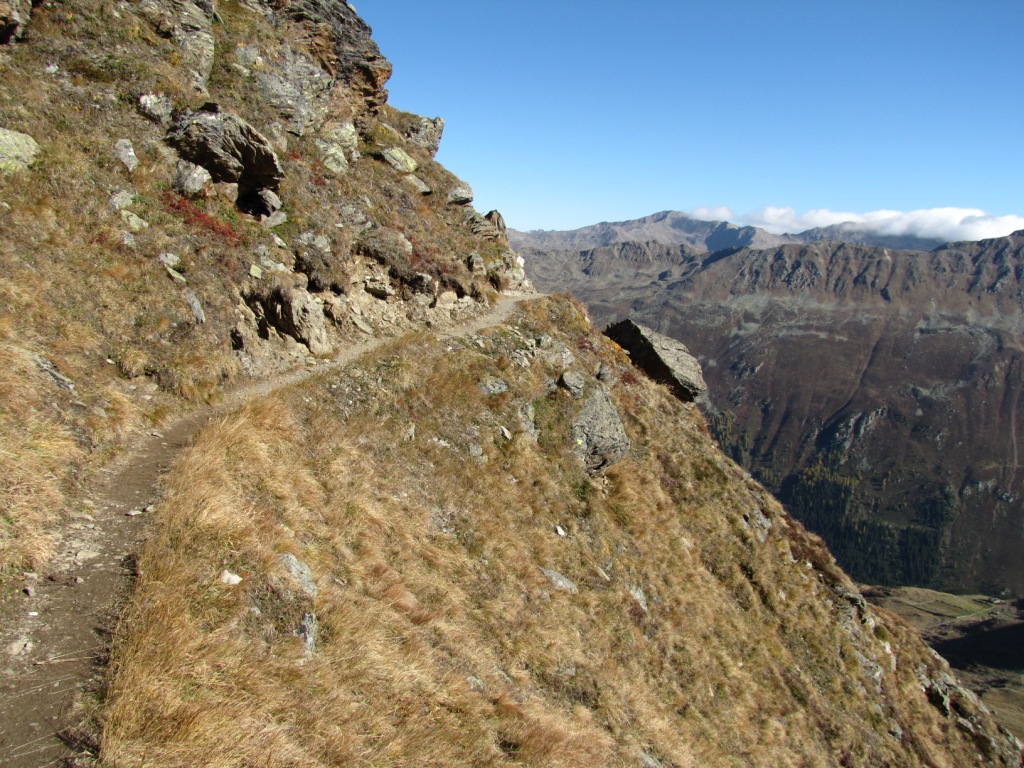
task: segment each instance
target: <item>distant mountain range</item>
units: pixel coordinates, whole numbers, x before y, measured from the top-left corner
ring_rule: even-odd
[[[664,211],[640,219],[617,222],[605,222],[569,231],[534,230],[528,232],[509,230],[511,244],[518,250],[535,249],[546,250],[581,250],[628,242],[654,242],[665,245],[683,245],[710,251],[734,248],[767,248],[788,244],[804,244],[828,240],[889,248],[931,250],[943,244],[942,239],[879,234],[852,222],[817,228],[794,234],[774,234],[758,227],[737,225],[723,221],[703,221],[678,211]]]
[[[707,409],[714,433],[725,450],[777,493],[795,515],[824,537],[844,568],[865,582],[1024,593],[1024,409],[1018,407],[1024,380],[1024,232],[986,241],[943,244],[926,250],[893,249],[891,239],[875,240],[879,245],[824,240],[810,243],[777,242],[790,237],[720,222],[702,222],[668,212],[636,221],[597,225],[568,233],[515,233],[533,282],[546,291],[570,291],[586,301],[599,324],[630,316],[685,343],[701,361],[709,388]],[[848,227],[800,233],[807,238],[825,233],[867,237]]]

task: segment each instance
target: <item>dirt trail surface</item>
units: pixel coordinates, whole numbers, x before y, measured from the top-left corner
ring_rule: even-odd
[[[81,500],[88,513],[79,513],[67,528],[57,557],[49,563],[47,571],[27,578],[20,604],[8,611],[0,633],[0,762],[1,768],[27,768],[58,765],[90,745],[76,742],[75,734],[67,732],[69,713],[82,692],[102,685],[110,633],[115,625],[118,611],[129,593],[135,558],[145,537],[148,519],[160,496],[161,476],[204,425],[250,401],[315,375],[345,366],[390,339],[375,339],[343,349],[329,361],[250,384],[229,392],[220,404],[187,412],[166,428],[152,431],[110,466]],[[540,298],[540,294],[506,294],[487,312],[450,328],[437,330],[438,335],[463,336],[506,321],[520,301]]]

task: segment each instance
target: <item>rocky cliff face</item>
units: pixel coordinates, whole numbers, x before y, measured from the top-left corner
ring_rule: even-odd
[[[12,480],[0,490],[5,687],[0,720],[13,766],[39,757],[40,690],[66,690],[102,641],[86,626],[79,653],[45,653],[68,626],[53,605],[100,616],[110,603],[83,612],[81,602],[137,562],[133,595],[117,628],[105,685],[89,699],[93,726],[67,729],[78,764],[146,765],[580,765],[1019,765],[1020,747],[907,628],[867,605],[822,545],[712,444],[701,412],[644,378],[570,299],[526,297],[529,284],[497,212],[475,212],[470,188],[434,161],[444,121],[399,112],[385,101],[388,66],[352,7],[338,2],[80,2],[1,9],[7,44],[0,51],[0,121],[6,148],[0,178],[0,393],[0,474]],[[95,492],[113,466],[152,469],[153,456],[135,447],[145,434],[167,472],[144,507],[97,504]],[[126,519],[147,527],[145,548],[123,533]]]
[[[959,589],[1024,592],[1024,571],[1014,553],[1020,548],[1022,527],[1016,433],[1022,427],[1018,411],[1024,234],[994,240],[946,245],[929,253],[831,243],[711,253],[661,247],[622,245],[531,262],[537,281],[547,289],[570,289],[587,299],[601,322],[632,313],[662,331],[683,339],[702,361],[714,408],[716,433],[734,457],[776,490],[797,516],[824,535],[840,559],[860,579],[876,582],[929,584]]]

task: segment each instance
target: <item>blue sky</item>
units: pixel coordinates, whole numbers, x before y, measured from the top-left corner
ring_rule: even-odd
[[[791,231],[855,217],[891,231],[935,232],[950,239],[996,236],[1024,227],[1024,0],[859,0],[635,0],[629,3],[606,0],[490,1],[359,0],[357,7],[395,71],[389,85],[391,105],[447,121],[438,160],[473,186],[478,210],[499,209],[514,229],[569,229],[601,221],[629,219],[668,209]]]

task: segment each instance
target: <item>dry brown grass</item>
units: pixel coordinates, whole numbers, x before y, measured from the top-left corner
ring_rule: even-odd
[[[898,627],[892,631],[905,650],[883,680],[884,697],[877,696],[855,653],[890,663],[880,640],[857,623],[838,622],[844,577],[819,555],[824,571],[790,555],[821,551],[819,545],[710,444],[701,416],[642,378],[615,387],[634,446],[629,457],[597,479],[586,476],[568,441],[532,441],[517,427],[516,412],[523,402],[553,400],[562,415],[574,408],[565,391],[545,395],[550,368],[538,359],[525,369],[508,362],[523,340],[545,332],[579,350],[578,370],[591,371],[599,359],[616,366],[621,352],[588,334],[575,306],[557,301],[535,303],[517,329],[495,328],[480,345],[424,336],[397,341],[346,373],[328,375],[244,410],[205,432],[173,472],[158,532],[143,557],[140,584],[117,645],[103,755],[108,765],[263,764],[269,760],[298,765],[637,765],[643,751],[670,766],[938,765],[946,754],[969,760],[972,747],[922,697],[914,669],[928,654]],[[306,658],[293,604],[272,597],[280,552],[291,552],[311,566],[320,591],[314,603],[321,631],[314,656]],[[774,526],[762,544],[742,516],[757,506]],[[540,568],[556,570],[579,585],[578,595],[554,589]],[[509,383],[509,393],[487,398],[477,385],[495,375]],[[237,588],[217,582],[224,567],[244,576]],[[897,722],[909,735],[900,743],[886,732]],[[487,462],[470,458],[475,443]]]
[[[0,580],[5,580],[17,571],[38,568],[53,554],[56,526],[64,510],[69,466],[83,453],[53,405],[59,398],[57,388],[37,366],[28,352],[0,341],[0,437],[0,525]]]

